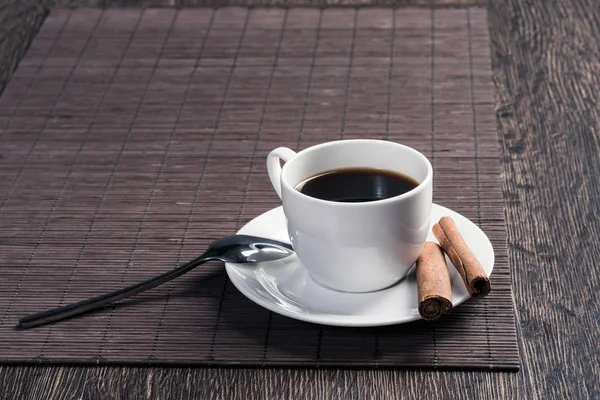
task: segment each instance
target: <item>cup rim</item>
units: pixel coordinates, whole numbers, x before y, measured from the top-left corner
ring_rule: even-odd
[[[298,152],[297,155],[283,165],[280,178],[281,184],[290,193],[311,202],[318,204],[349,208],[364,208],[384,205],[418,195],[425,190],[430,184],[433,178],[433,168],[428,158],[424,156],[421,152],[411,147],[398,143],[386,140],[372,139],[346,139],[326,142],[312,146]],[[413,153],[425,163],[427,169],[427,173],[424,179],[418,184],[418,186],[403,194],[384,199],[365,202],[339,202],[328,200],[324,200],[309,196],[295,189],[284,177],[287,171],[301,155],[327,147],[332,147],[351,142],[374,143],[384,143],[387,145],[394,146]]]

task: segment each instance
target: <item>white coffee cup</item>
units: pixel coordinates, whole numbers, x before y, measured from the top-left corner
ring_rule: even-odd
[[[428,234],[432,201],[433,171],[429,160],[415,149],[389,141],[360,139],[328,142],[308,148],[297,153],[285,147],[276,148],[268,155],[267,162],[269,176],[275,190],[282,200],[291,242],[300,261],[316,282],[331,289],[348,292],[368,292],[387,288],[403,278],[417,259]],[[298,184],[309,178],[325,172],[352,167],[362,167],[382,169],[400,173],[415,179],[419,184],[416,188],[398,196],[376,201],[351,203],[322,200],[306,195],[295,189]],[[281,167],[281,160],[286,163]]]

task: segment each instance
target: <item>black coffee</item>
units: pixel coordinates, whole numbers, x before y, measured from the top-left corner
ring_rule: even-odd
[[[405,193],[417,187],[419,182],[405,175],[391,171],[371,168],[346,168],[323,173],[307,179],[296,186],[296,190],[309,196],[324,200],[340,202],[367,202],[391,198]]]

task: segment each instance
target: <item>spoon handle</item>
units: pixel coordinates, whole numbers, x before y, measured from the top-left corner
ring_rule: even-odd
[[[182,275],[209,260],[213,259],[205,253],[199,257],[158,276],[131,286],[124,288],[105,294],[70,304],[23,317],[19,321],[18,327],[22,329],[26,329],[68,318],[80,314],[88,312],[156,287],[162,284],[170,281]]]

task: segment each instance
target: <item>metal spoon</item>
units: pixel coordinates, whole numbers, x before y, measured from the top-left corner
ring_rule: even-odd
[[[93,310],[156,287],[172,280],[184,274],[207,261],[216,260],[232,263],[256,263],[277,260],[294,254],[292,245],[270,239],[245,235],[235,235],[214,241],[202,255],[195,259],[177,267],[163,274],[140,283],[102,295],[67,305],[34,314],[21,318],[18,325],[19,328],[26,329],[60,320]]]

